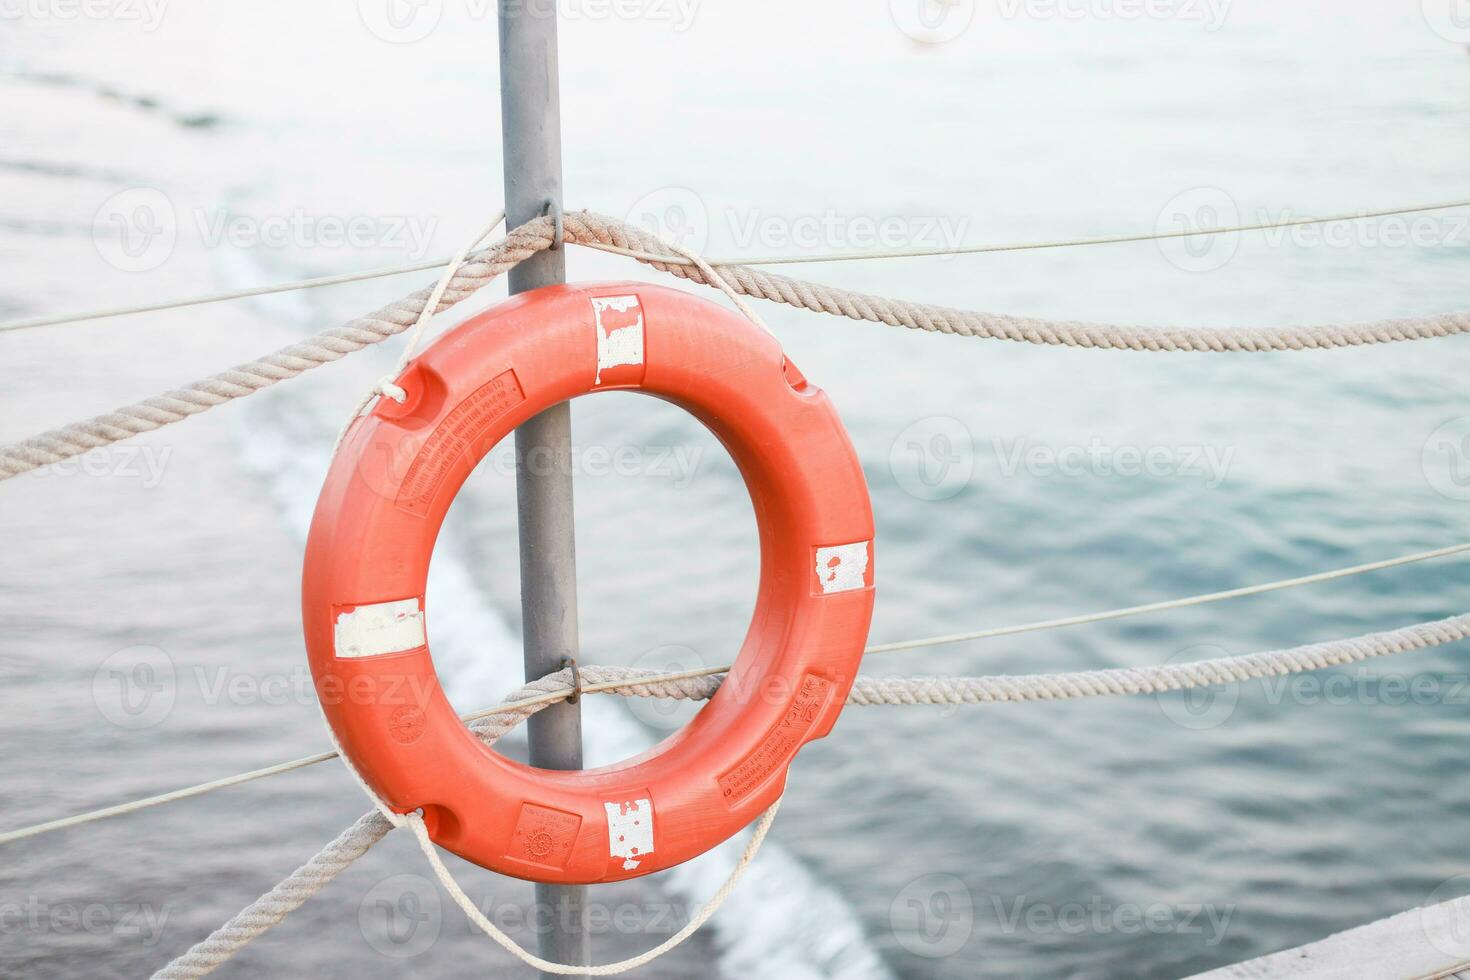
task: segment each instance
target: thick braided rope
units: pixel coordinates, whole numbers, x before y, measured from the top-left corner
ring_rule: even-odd
[[[78,423],[74,423],[0,449],[0,480],[162,427],[255,392],[385,340],[416,324],[433,290],[432,285],[368,314],[251,361],[166,393]],[[549,231],[549,221],[541,229],[533,222],[531,227],[514,231],[505,239],[475,254],[452,278],[434,312],[450,308],[530,256],[551,246],[549,234],[536,234],[537,230]]]
[[[1322,349],[1444,337],[1470,331],[1470,312],[1344,324],[1252,328],[1136,327],[1021,317],[898,300],[837,288],[737,265],[722,266],[713,281],[701,266],[654,236],[619,220],[583,211],[564,215],[565,240],[581,245],[670,256],[669,263],[638,255],[639,260],[692,282],[719,287],[721,279],[735,292],[816,312],[925,331],[1051,345],[1143,351],[1250,352]],[[166,425],[287,379],[397,334],[416,322],[431,292],[429,286],[380,310],[252,361],[157,397],[0,448],[0,481]],[[456,273],[435,312],[449,308],[529,256],[552,246],[553,220],[545,216],[522,225],[501,242],[476,254]]]
[[[1184,663],[1051,674],[966,677],[924,677],[888,679],[858,676],[846,700],[849,705],[946,705],[1067,700],[1114,695],[1119,696],[1169,692],[1316,670],[1442,645],[1470,637],[1470,613],[1383,632],[1285,649]],[[582,667],[583,684],[625,683],[606,690],[622,695],[698,700],[710,698],[726,678],[724,673],[666,679],[654,671],[612,667]]]
[[[1345,324],[1251,328],[1146,327],[1101,324],[1082,321],[1058,321],[960,309],[894,299],[828,286],[739,265],[721,265],[718,272],[734,289],[745,294],[812,311],[918,330],[1050,345],[1142,351],[1245,352],[1322,349],[1442,337],[1470,331],[1470,312]],[[706,276],[698,266],[681,262],[659,238],[619,220],[583,211],[565,215],[565,239],[587,246],[609,245],[622,250],[668,256],[676,261],[664,263],[642,256],[634,256],[660,270],[697,283],[706,283]]]
[[[319,891],[382,839],[394,827],[374,809],[365,814],[307,862],[200,942],[153,974],[153,980],[189,980],[207,975],[249,943],[279,922]]]
[[[153,974],[153,980],[193,980],[208,974],[324,888],[395,827],[377,808],[368,812],[286,878],[200,942]],[[545,704],[516,709],[508,709],[479,719],[469,727],[487,744],[492,744]],[[507,700],[521,700],[567,687],[570,682],[569,671],[566,676],[552,675],[530,683],[513,693]]]
[[[873,679],[859,678],[847,703],[860,705],[961,704],[1063,700],[1114,695],[1134,695],[1176,691],[1322,669],[1436,646],[1470,637],[1470,614],[1379,633],[1274,651],[1184,663],[1055,674],[953,678]]]
[[[1056,700],[1165,692],[1321,669],[1435,646],[1470,638],[1470,613],[1395,630],[1293,648],[1188,663],[1055,674],[963,678],[857,679],[846,701],[856,705],[970,704]],[[207,974],[311,897],[393,828],[377,810],[370,811],[286,879],[201,942],[153,975],[155,980],[192,980]],[[711,698],[725,679],[725,674],[665,676],[654,670],[592,666],[581,668],[582,687],[599,686],[618,695],[700,700]],[[470,726],[488,745],[552,700],[537,704],[511,707],[481,717]],[[571,672],[565,669],[522,687],[507,700],[516,701],[549,694],[567,697],[574,690]],[[723,887],[707,907],[717,905],[729,891]],[[754,846],[768,824],[764,819],[752,841]]]

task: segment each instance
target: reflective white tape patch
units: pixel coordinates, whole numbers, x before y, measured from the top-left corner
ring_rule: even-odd
[[[623,870],[632,870],[639,865],[641,857],[654,851],[653,814],[650,799],[639,799],[625,802],[605,802],[609,839],[610,857],[623,859]]]
[[[851,544],[816,548],[816,572],[823,594],[862,589],[866,587],[870,545],[869,540]]]
[[[624,365],[642,365],[644,361],[644,317],[639,299],[635,294],[625,296],[593,297],[591,301],[595,319],[597,347],[597,370],[595,383],[601,384],[603,370]]]
[[[334,627],[334,646],[338,658],[357,658],[404,652],[426,645],[425,621],[419,597],[359,606],[352,611],[339,614]]]

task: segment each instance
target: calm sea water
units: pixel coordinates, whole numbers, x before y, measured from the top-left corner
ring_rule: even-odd
[[[1046,239],[1346,211],[1468,197],[1470,42],[1433,2],[1169,5],[996,3],[920,23],[905,4],[646,3],[620,8],[578,3],[564,11],[562,76],[568,204],[636,219],[721,256]],[[1468,890],[1463,752],[1470,687],[1458,648],[1293,681],[1185,696],[1019,707],[854,710],[800,758],[771,845],[713,927],[648,975],[744,977],[1186,976]],[[1003,625],[1287,577],[1460,541],[1466,537],[1466,351],[1459,340],[1330,353],[1236,357],[1059,351],[898,331],[763,308],[796,363],[836,401],[866,468],[879,526],[876,642]],[[388,9],[376,3],[115,4],[90,17],[48,0],[0,20],[0,317],[18,317],[387,265],[450,252],[497,210],[501,193],[494,22],[467,0]],[[293,384],[93,457],[89,465],[0,487],[0,826],[14,827],[317,751],[324,743],[303,664],[296,596],[302,540],[332,437],[357,395],[391,364],[397,348],[357,355]],[[1322,322],[1435,313],[1464,307],[1469,210],[1235,239],[803,267],[802,275],[884,294],[1018,313],[1164,325]],[[0,858],[0,973],[23,977],[136,976],[160,965],[267,888],[365,808],[339,767],[326,766],[3,848]],[[731,462],[691,420],[665,404],[620,394],[576,405],[578,546],[585,660],[648,665],[720,663],[738,648],[756,587],[754,518]],[[248,358],[408,291],[423,275],[280,298],[1,335],[6,440],[109,408]],[[1240,653],[1385,629],[1465,611],[1465,563],[1449,560],[1256,599],[1077,629],[874,657],[865,669],[890,675],[1071,670]],[[522,975],[432,887],[413,847],[391,838],[220,976]],[[502,459],[477,471],[441,539],[430,589],[436,656],[455,704],[478,708],[514,687],[520,669],[513,484]],[[719,884],[739,842],[692,866],[598,892],[601,961],[659,942]],[[589,756],[607,762],[639,752],[687,717],[662,706],[590,701]],[[529,887],[457,865],[471,893],[526,942]],[[571,252],[574,278],[652,277],[621,259]]]

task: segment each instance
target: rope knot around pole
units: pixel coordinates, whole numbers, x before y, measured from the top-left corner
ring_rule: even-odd
[[[577,659],[571,656],[562,657],[561,665],[562,669],[570,672],[572,687],[571,692],[565,699],[568,704],[579,704],[582,694],[582,681]]]
[[[542,215],[551,217],[553,224],[553,230],[551,242],[549,246],[549,251],[560,251],[565,245],[564,215],[562,206],[559,200],[553,197],[547,198],[542,211]]]

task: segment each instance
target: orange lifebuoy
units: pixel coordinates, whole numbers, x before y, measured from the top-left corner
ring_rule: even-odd
[[[380,797],[399,813],[421,808],[435,842],[471,861],[509,875],[545,882],[596,883],[647,875],[695,857],[747,826],[781,794],[792,759],[804,743],[827,734],[841,709],[860,662],[873,608],[873,516],[860,464],[830,401],[786,360],[777,341],[743,318],[709,302],[668,288],[627,282],[542,288],[515,297],[455,327],[412,362],[396,382],[407,395],[402,403],[386,399],[353,425],[333,462],[311,526],[303,577],[304,629],[314,679],[329,722],[352,763]],[[760,589],[751,625],[728,681],[684,729],[634,760],[597,770],[561,772],[529,768],[486,748],[459,720],[440,688],[427,644],[423,597],[433,545],[450,504],[473,468],[511,430],[539,411],[580,395],[611,389],[639,390],[681,405],[711,429],[735,459],[752,497],[760,541]]]

